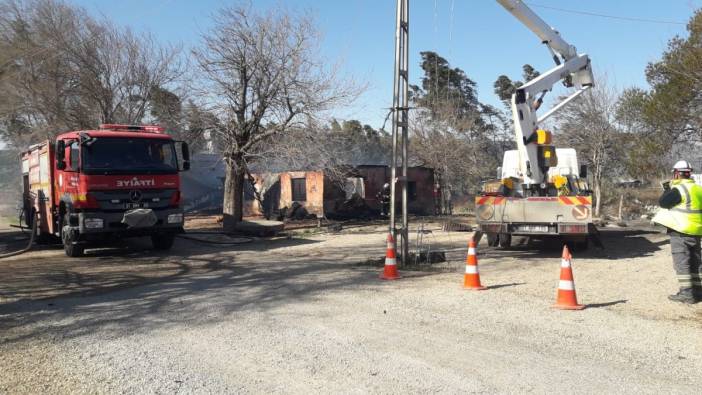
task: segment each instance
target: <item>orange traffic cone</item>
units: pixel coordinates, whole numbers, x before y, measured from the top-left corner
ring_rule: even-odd
[[[397,266],[395,248],[395,241],[391,233],[389,233],[387,239],[387,247],[385,263],[384,270],[380,277],[381,279],[386,280],[395,280],[401,278],[397,270]]]
[[[472,290],[483,290],[487,288],[481,285],[476,252],[476,244],[472,236],[468,244],[468,252],[466,260],[466,269],[464,277],[464,288]]]
[[[585,308],[585,306],[578,304],[576,294],[571,264],[572,257],[566,245],[564,247],[561,265],[560,278],[556,302],[553,306],[554,308],[570,310],[580,310]]]

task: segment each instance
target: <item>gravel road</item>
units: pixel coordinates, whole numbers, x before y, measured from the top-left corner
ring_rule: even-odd
[[[676,288],[666,236],[645,229],[605,230],[605,249],[574,255],[575,280],[579,299],[589,307],[581,312],[553,310],[560,261],[558,249],[543,250],[521,245],[507,252],[480,247],[480,270],[486,292],[462,290],[462,251],[449,254],[450,262],[422,270],[402,271],[403,279],[391,282],[378,281],[379,268],[357,264],[383,255],[385,237],[381,228],[357,228],[334,235],[324,234],[256,242],[231,248],[181,241],[168,255],[149,251],[143,241],[131,242],[115,250],[94,251],[84,259],[67,259],[59,249],[47,248],[0,262],[0,393],[50,392],[55,393],[266,393],[418,393],[431,392],[454,393],[556,393],[698,393],[702,385],[702,307],[672,304],[665,297]],[[443,233],[436,228],[424,239],[435,248],[464,248],[468,233]]]

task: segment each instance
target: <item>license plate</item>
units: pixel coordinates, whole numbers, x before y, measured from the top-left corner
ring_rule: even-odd
[[[544,233],[548,233],[550,228],[546,225],[521,225],[517,227],[519,231],[527,232]]]
[[[126,209],[145,208],[147,208],[149,207],[148,203],[126,203],[125,206]]]

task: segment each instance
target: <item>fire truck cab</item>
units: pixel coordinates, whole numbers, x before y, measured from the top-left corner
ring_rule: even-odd
[[[159,126],[142,126],[103,124],[96,130],[73,131],[58,135],[54,143],[47,141],[34,145],[22,153],[23,193],[25,221],[29,227],[36,217],[38,239],[60,238],[67,256],[75,257],[83,255],[85,247],[90,244],[122,237],[150,236],[155,249],[163,250],[171,248],[176,234],[183,232],[183,215],[179,171],[189,170],[189,151],[186,143],[176,141]]]

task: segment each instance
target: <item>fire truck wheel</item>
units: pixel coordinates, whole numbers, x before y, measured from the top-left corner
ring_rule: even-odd
[[[173,234],[155,234],[151,236],[153,248],[156,250],[168,250],[172,247],[174,243],[175,235]]]
[[[65,254],[70,257],[78,257],[83,256],[84,252],[84,246],[80,244],[73,244],[75,238],[74,233],[69,231],[63,231],[62,234],[62,238]]]
[[[497,233],[487,233],[487,240],[488,246],[493,247],[494,247],[498,246],[499,242],[499,238]]]
[[[503,233],[502,232],[499,236],[499,246],[503,248],[507,248],[511,247],[511,238],[512,240],[511,234]]]
[[[78,257],[83,256],[84,252],[84,246],[81,244],[75,244],[74,242],[77,236],[77,234],[71,230],[70,226],[66,225],[69,223],[68,214],[67,212],[59,222],[59,226],[61,230],[60,235],[61,240],[64,247],[65,254],[70,257]]]

